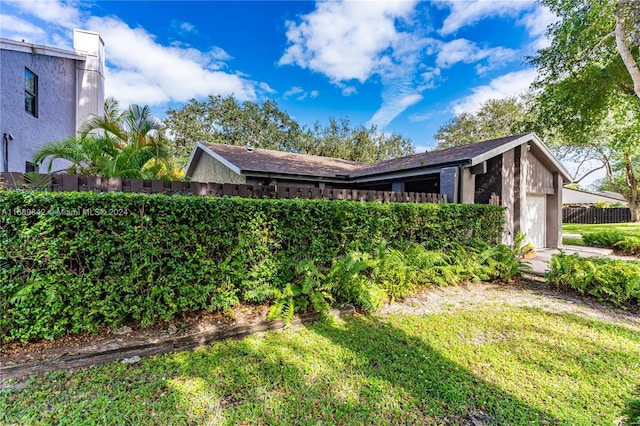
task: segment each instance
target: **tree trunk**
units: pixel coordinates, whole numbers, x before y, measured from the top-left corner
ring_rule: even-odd
[[[634,222],[640,222],[640,200],[635,200],[633,201],[628,203],[629,205],[630,210],[631,214],[631,221]]]
[[[615,12],[614,12],[616,24],[615,28],[616,46],[619,53],[632,79],[634,88],[635,95],[640,99],[640,70],[627,43],[627,37],[624,19],[624,8],[627,2],[620,2],[615,8]]]

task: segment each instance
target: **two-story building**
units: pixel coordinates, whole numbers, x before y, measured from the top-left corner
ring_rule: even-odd
[[[33,154],[44,144],[74,136],[84,121],[92,115],[103,115],[105,74],[104,43],[98,33],[74,29],[74,51],[0,38],[0,130],[2,137],[0,148],[0,171],[25,172],[38,170],[38,165],[32,163]],[[51,171],[59,171],[66,167],[66,161],[54,160]],[[41,164],[41,170],[46,171],[50,164]]]

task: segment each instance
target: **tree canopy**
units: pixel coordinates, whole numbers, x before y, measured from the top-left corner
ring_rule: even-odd
[[[542,126],[555,129],[564,142],[579,149],[587,147],[596,151],[605,168],[611,186],[624,195],[629,203],[634,221],[640,221],[640,200],[638,196],[638,174],[640,170],[640,141],[638,137],[640,98],[640,69],[637,64],[640,59],[640,0],[622,1],[606,0],[586,1],[542,0],[560,19],[549,27],[551,44],[529,60],[538,68],[539,76],[533,86],[540,91],[536,113]]]
[[[527,120],[528,110],[525,99],[517,97],[511,97],[502,99],[492,99],[482,104],[479,110],[475,113],[460,113],[440,127],[434,137],[437,143],[437,149],[443,149],[506,136],[530,131],[531,125]]]
[[[168,110],[165,122],[174,144],[175,155],[181,165],[185,165],[196,142],[201,141],[243,146],[249,144],[258,148],[270,149],[341,158],[354,161],[373,162],[413,153],[413,145],[410,140],[399,135],[380,132],[376,127],[352,126],[347,118],[337,119],[331,118],[326,126],[317,121],[310,127],[302,126],[284,111],[280,110],[276,102],[271,99],[261,103],[248,102],[238,103],[232,96],[224,97],[218,96],[208,96],[206,101],[191,100],[181,108]]]

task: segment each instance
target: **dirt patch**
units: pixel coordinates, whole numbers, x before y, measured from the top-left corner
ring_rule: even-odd
[[[392,314],[407,314],[414,315],[435,314],[445,312],[453,312],[463,309],[470,309],[489,304],[508,305],[518,307],[535,307],[556,313],[565,313],[574,314],[587,319],[595,319],[626,326],[640,332],[640,313],[636,311],[626,311],[601,304],[587,298],[551,289],[542,281],[532,278],[527,278],[508,285],[498,284],[471,284],[454,287],[432,287],[402,301],[386,305],[375,314],[383,317]]]
[[[149,327],[139,327],[134,324],[126,324],[117,330],[103,329],[93,333],[87,332],[59,338],[52,340],[44,340],[28,343],[14,342],[0,345],[0,366],[4,367],[35,362],[42,362],[57,359],[66,356],[88,354],[108,350],[117,346],[123,346],[131,342],[152,342],[161,340],[171,336],[180,336],[197,334],[209,330],[215,330],[223,332],[240,324],[249,325],[265,320],[268,312],[268,306],[264,305],[257,306],[238,306],[228,313],[212,313],[205,311],[183,315],[168,323]]]

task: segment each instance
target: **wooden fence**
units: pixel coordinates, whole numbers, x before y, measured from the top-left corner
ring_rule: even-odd
[[[279,198],[290,199],[294,198],[340,200],[394,202],[433,203],[447,203],[446,194],[360,190],[356,189],[324,189],[313,187],[291,186],[267,186],[259,185],[210,183],[114,178],[109,179],[98,177],[66,175],[25,175],[21,173],[0,173],[0,185],[5,188],[28,189],[63,192],[76,191],[111,192],[125,192],[174,195],[172,194],[207,196],[221,197],[226,196],[236,196],[250,198]]]
[[[562,213],[563,219],[563,223],[593,224],[612,223],[616,223],[631,222],[631,214],[629,208],[603,208],[589,207],[587,208],[563,208]]]

